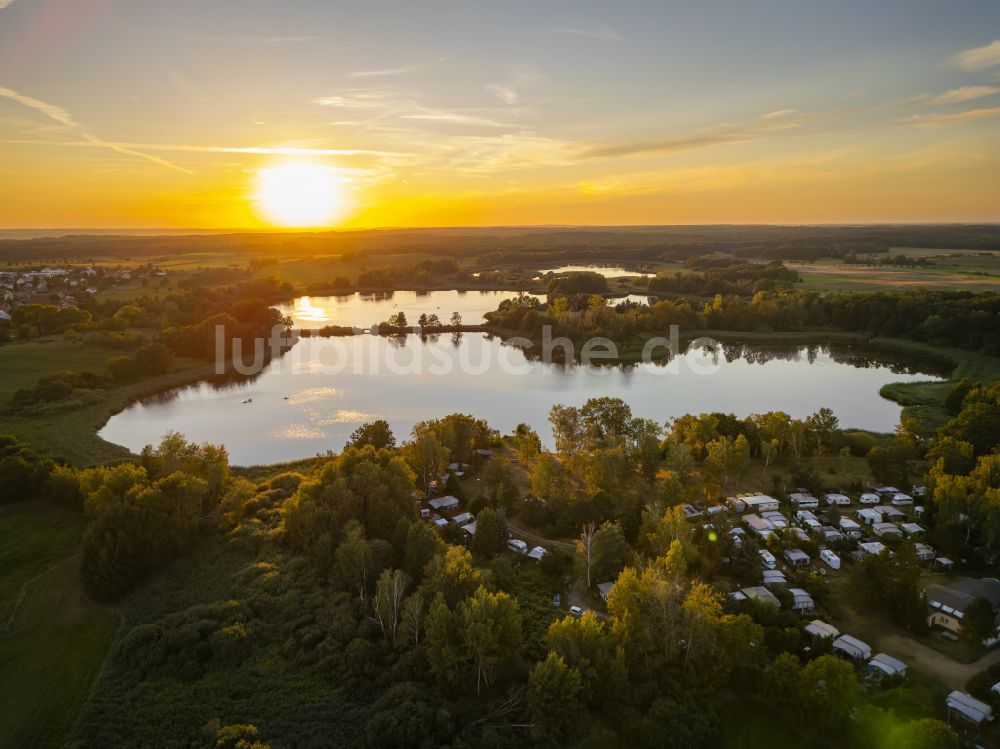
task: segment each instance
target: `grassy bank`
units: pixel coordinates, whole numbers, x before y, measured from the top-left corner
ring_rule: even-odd
[[[0,746],[60,747],[79,712],[115,638],[119,620],[117,613],[88,601],[79,589],[78,550],[84,527],[82,513],[71,508],[37,501],[27,501],[0,507]]]
[[[96,434],[111,417],[136,400],[177,387],[192,384],[212,375],[214,371],[213,365],[205,364],[192,365],[191,360],[179,363],[181,368],[165,375],[107,390],[103,400],[70,410],[54,411],[43,416],[23,416],[15,414],[4,414],[1,432],[12,434],[47,453],[81,466],[97,465],[132,458],[133,454],[127,448],[107,442]]]

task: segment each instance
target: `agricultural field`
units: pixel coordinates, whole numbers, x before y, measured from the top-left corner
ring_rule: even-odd
[[[889,254],[893,257],[902,256],[911,259],[925,259],[929,264],[925,266],[897,266],[877,265],[875,255],[871,265],[844,264],[841,260],[831,258],[812,263],[786,262],[787,266],[799,272],[803,279],[801,286],[818,290],[853,291],[873,291],[915,288],[942,290],[968,289],[978,291],[1000,288],[1000,253],[994,251],[974,250],[948,250],[917,248],[893,248]]]

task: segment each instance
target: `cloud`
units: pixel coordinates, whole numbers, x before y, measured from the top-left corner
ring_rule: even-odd
[[[934,106],[951,104],[969,101],[994,95],[1000,92],[1000,88],[992,86],[966,86],[951,90],[931,99],[926,102],[926,106]]]
[[[349,78],[358,79],[378,77],[386,77],[409,74],[418,70],[419,66],[413,64],[391,68],[350,72],[345,75]]]
[[[276,46],[328,39],[328,35],[305,35],[291,36],[235,34],[184,34],[177,37],[191,41],[211,43],[224,43],[235,42],[262,45],[271,45]]]
[[[786,108],[766,113],[760,116],[760,120],[770,120],[788,117],[795,114],[797,110],[789,108]]]
[[[15,0],[0,0],[0,10],[1,10],[7,7],[12,4]]]
[[[39,112],[51,119],[67,127],[82,131],[82,127],[64,108],[19,93],[11,89],[0,86],[0,97],[8,98],[24,106]],[[141,158],[164,167],[187,174],[194,174],[190,170],[153,155],[134,150],[124,145],[108,141],[87,132],[80,132],[81,137],[87,142],[93,145],[107,148],[121,154]]]
[[[506,104],[511,105],[515,104],[519,98],[519,94],[515,87],[496,83],[488,83],[484,85],[484,90],[494,95],[499,99]]]
[[[730,134],[710,134],[687,137],[658,140],[629,142],[611,145],[591,147],[584,150],[581,154],[584,158],[601,158],[655,154],[661,155],[721,145],[740,143],[753,139],[751,134],[732,133]]]
[[[315,98],[312,103],[322,106],[352,109],[371,109],[383,106],[384,102],[379,96],[362,94],[358,95],[348,95],[346,96],[338,95]]]
[[[973,71],[982,69],[1000,64],[1000,38],[987,45],[964,51],[958,54],[955,59],[959,65],[967,70]]]
[[[616,31],[605,24],[601,23],[597,27],[591,28],[567,27],[552,29],[557,33],[583,36],[589,38],[614,41],[621,40],[623,37]]]
[[[437,122],[484,127],[498,128],[509,127],[509,125],[486,117],[459,112],[424,108],[418,112],[401,115],[401,119],[409,120]]]
[[[994,107],[969,110],[955,113],[937,113],[917,115],[904,119],[903,121],[927,127],[931,127],[958,124],[984,119],[1000,117],[1000,106]]]
[[[79,128],[80,126],[65,109],[25,95],[20,94],[12,89],[0,86],[0,96],[8,98],[34,110],[41,112],[51,119],[69,127]]]

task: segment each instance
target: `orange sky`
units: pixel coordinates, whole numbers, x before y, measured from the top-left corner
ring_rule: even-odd
[[[531,224],[798,223],[1000,221],[1000,41],[982,30],[1000,28],[998,4],[972,1],[958,9],[931,2],[839,3],[823,9],[774,0],[748,12],[746,3],[640,4],[625,9],[591,1],[509,5],[387,2],[375,7],[303,2],[291,14],[270,3],[180,1],[161,7],[115,0],[0,0],[0,227],[199,227],[260,228],[305,222],[346,227]],[[261,175],[290,164],[299,170],[261,193]],[[301,177],[330,180],[304,191]]]

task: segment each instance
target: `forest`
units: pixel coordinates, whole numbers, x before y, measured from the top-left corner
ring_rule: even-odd
[[[617,398],[594,398],[580,408],[555,405],[549,415],[556,449],[548,452],[528,426],[502,436],[480,420],[459,413],[420,423],[401,445],[383,421],[361,426],[344,452],[292,469],[250,473],[230,467],[224,448],[192,444],[174,433],[130,463],[79,470],[39,457],[10,437],[0,446],[0,497],[70,506],[87,519],[78,574],[85,591],[99,601],[125,602],[125,628],[73,733],[70,746],[217,746],[550,746],[601,736],[636,747],[718,746],[731,700],[757,693],[803,735],[828,746],[945,748],[959,745],[937,711],[903,683],[873,691],[862,682],[854,666],[802,631],[803,620],[792,612],[727,595],[760,577],[759,541],[738,542],[725,515],[706,525],[689,521],[684,506],[713,503],[725,487],[757,485],[770,464],[786,466],[792,479],[766,488],[782,500],[797,486],[819,493],[839,478],[817,473],[816,460],[864,456],[874,477],[907,486],[925,472],[930,540],[947,554],[1000,554],[1000,386],[986,387],[965,381],[948,396],[953,419],[930,440],[906,423],[888,440],[842,430],[829,409],[799,421],[777,411],[740,419],[728,414],[687,415],[665,425],[637,416]],[[851,591],[904,631],[925,628],[913,544],[903,539],[890,556],[865,558],[849,575]],[[590,591],[603,580],[614,580],[604,613],[566,614],[548,600],[574,579]],[[418,513],[423,500],[446,493],[458,497],[477,522],[470,537],[451,524],[441,530]],[[525,560],[505,546],[512,517],[551,538],[577,538],[575,545],[548,543],[540,562]],[[796,580],[826,610],[839,606],[828,581],[810,571]],[[469,466],[479,480],[462,482],[446,469],[452,463]],[[847,555],[850,539],[834,547]]]

